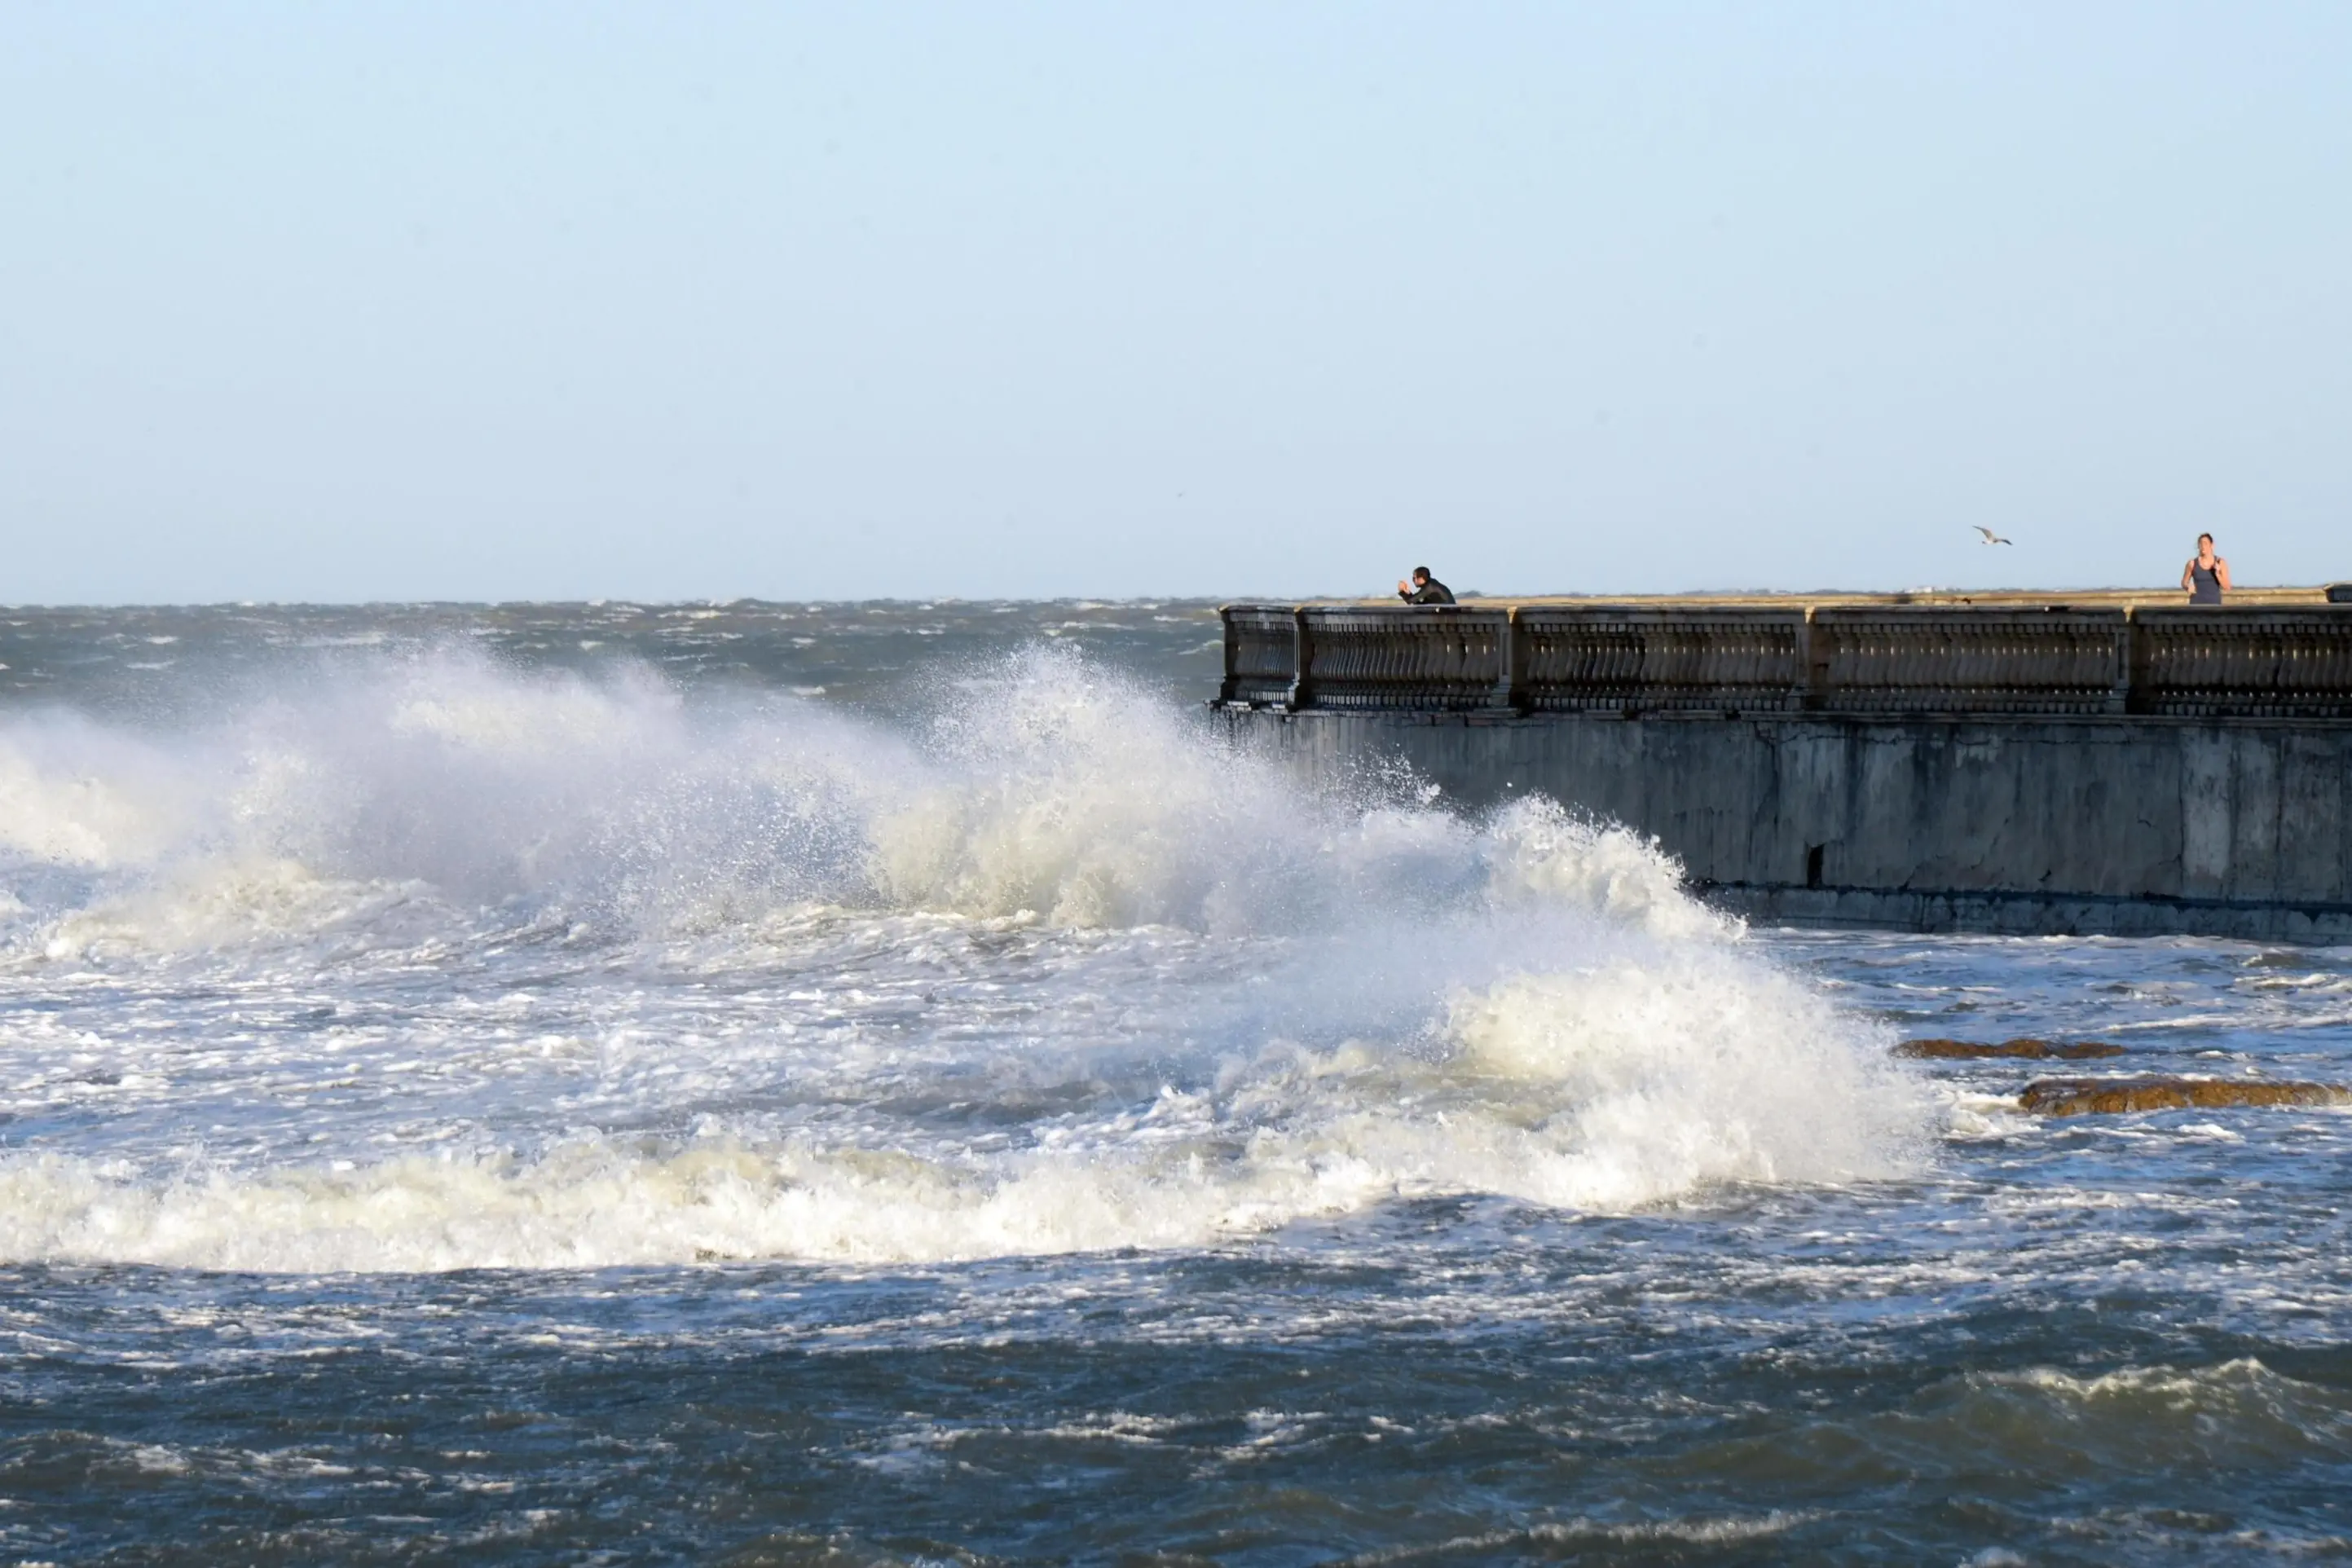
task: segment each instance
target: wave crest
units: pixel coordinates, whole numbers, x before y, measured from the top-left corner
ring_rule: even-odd
[[[31,794],[39,826],[0,846],[11,978],[237,997],[237,1008],[179,1014],[205,1044],[221,1098],[182,1110],[168,1054],[90,1079],[102,1039],[64,1044],[56,1080],[132,1107],[151,1142],[0,1165],[0,1255],[310,1270],[677,1263],[708,1257],[910,1261],[1114,1247],[1203,1246],[1403,1198],[1481,1194],[1577,1209],[1635,1208],[1723,1183],[1864,1180],[1907,1168],[1927,1112],[1871,1030],[1748,948],[1651,841],[1533,799],[1475,818],[1431,809],[1380,780],[1315,790],[1076,658],[1043,652],[1011,660],[959,688],[928,727],[894,730],[794,700],[677,692],[646,677],[519,676],[455,654],[289,689],[169,735],[116,733],[55,717],[0,722],[0,785]],[[282,1112],[236,1074],[244,1052],[253,1073],[336,1087]],[[163,1162],[200,1159],[215,1115],[234,1132],[225,1162],[190,1175]],[[383,1159],[381,1150],[425,1134],[465,1156]],[[318,994],[345,982],[367,990],[351,1022]],[[265,1040],[235,1014],[279,1010]]]

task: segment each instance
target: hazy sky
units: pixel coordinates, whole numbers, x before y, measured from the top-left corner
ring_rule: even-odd
[[[2245,583],[2352,578],[2352,4],[1616,5],[157,5],[0,2],[0,601],[1293,594],[1382,590],[1412,563],[1486,592],[2168,582],[2208,526]]]

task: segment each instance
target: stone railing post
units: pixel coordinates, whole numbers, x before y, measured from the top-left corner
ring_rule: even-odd
[[[1238,688],[1236,679],[1241,642],[1234,627],[1234,606],[1222,605],[1218,610],[1223,641],[1223,673],[1218,700],[1221,704],[1235,700]]]
[[[2138,630],[2137,606],[2127,605],[2125,609],[2122,625],[2118,633],[2116,684],[2106,710],[2112,713],[2126,713],[2134,710],[2135,679],[2138,662],[2137,654]]]
[[[1497,631],[1497,674],[1491,706],[1517,712],[1524,710],[1521,671],[1523,661],[1520,647],[1519,609],[1510,605],[1504,610],[1502,623]]]
[[[1830,689],[1831,643],[1832,633],[1817,622],[1818,605],[1807,605],[1804,609],[1802,626],[1800,633],[1800,653],[1802,668],[1802,685],[1799,697],[1799,707],[1808,711],[1825,706]]]
[[[1309,676],[1309,661],[1311,651],[1311,636],[1306,605],[1293,606],[1292,616],[1294,632],[1293,651],[1294,679],[1285,705],[1294,712],[1306,709],[1311,698],[1311,685]]]

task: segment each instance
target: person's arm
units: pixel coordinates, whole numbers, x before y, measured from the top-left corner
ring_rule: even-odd
[[[1398,595],[1407,603],[1412,603],[1413,591],[1406,580],[1400,580],[1397,585]]]
[[[2219,586],[2226,591],[2232,587],[2229,567],[2225,559],[2217,556],[2215,566]]]
[[[2184,567],[2179,584],[2184,591],[2193,588],[2193,574],[2196,561],[2192,558]]]

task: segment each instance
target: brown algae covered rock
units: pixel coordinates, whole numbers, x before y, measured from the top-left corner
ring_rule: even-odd
[[[2053,1117],[2126,1113],[2174,1109],[2352,1104],[2352,1088],[2315,1082],[2207,1079],[2165,1077],[2124,1079],[2058,1079],[2034,1080],[2017,1099],[2021,1110]]]
[[[1903,1058],[1937,1059],[2033,1058],[2092,1059],[2110,1058],[2126,1054],[2122,1047],[2095,1040],[2059,1044],[2036,1038],[2019,1038],[1999,1043],[1962,1041],[1949,1038],[1931,1037],[1906,1041],[1895,1047],[1893,1055]]]

